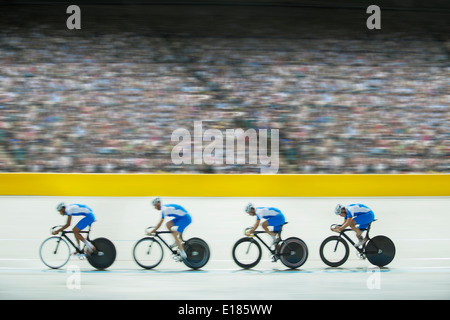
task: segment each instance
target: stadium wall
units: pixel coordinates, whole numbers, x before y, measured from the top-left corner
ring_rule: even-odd
[[[1,173],[0,178],[0,195],[7,196],[83,196],[116,197],[166,196],[175,197],[359,197],[450,196],[450,175],[440,174],[388,175],[249,175],[238,174],[234,175],[204,174],[70,174],[48,173]]]

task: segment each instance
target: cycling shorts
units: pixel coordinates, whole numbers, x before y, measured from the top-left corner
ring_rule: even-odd
[[[95,217],[94,214],[90,213],[92,214],[87,214],[84,218],[79,221],[76,226],[79,230],[82,230],[88,226],[89,226],[95,221]]]
[[[172,230],[176,231],[180,233],[184,233],[183,232],[188,225],[192,222],[191,216],[188,214],[184,214],[186,215],[176,217],[170,221],[174,222],[173,223],[173,225]]]
[[[273,230],[274,232],[278,232],[281,230],[281,226],[285,223],[285,218],[283,214],[279,214],[274,216],[268,217],[266,221],[267,221],[269,226],[273,226]]]
[[[367,229],[369,225],[375,218],[374,213],[371,211],[368,212],[363,214],[361,214],[353,218],[356,224],[359,229]]]

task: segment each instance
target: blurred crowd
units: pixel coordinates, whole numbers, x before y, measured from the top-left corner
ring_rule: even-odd
[[[80,35],[47,29],[43,26],[30,31],[18,32],[13,27],[0,30],[0,172],[17,172],[151,173],[155,172],[186,173],[260,173],[258,165],[173,165],[170,154],[176,142],[171,141],[171,133],[178,128],[193,130],[194,121],[203,120],[203,129],[280,129],[280,173],[411,173],[450,172],[450,70],[448,62],[449,43],[426,37],[414,38],[403,36],[374,39],[330,39],[323,37],[284,38],[244,37],[201,37],[177,35],[148,35],[130,32],[121,32]]]

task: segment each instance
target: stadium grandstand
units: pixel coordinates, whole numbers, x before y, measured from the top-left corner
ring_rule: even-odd
[[[382,12],[382,30],[366,29],[367,6],[378,1],[354,0],[338,1],[181,1],[116,0],[75,1],[81,8],[81,30],[66,29],[67,1],[0,0],[0,172],[171,173],[260,173],[258,166],[252,164],[176,165],[171,161],[171,151],[176,143],[171,140],[172,132],[178,128],[193,130],[194,121],[204,121],[204,129],[279,129],[280,173],[298,174],[343,173],[450,173],[450,70],[449,1],[379,1]]]

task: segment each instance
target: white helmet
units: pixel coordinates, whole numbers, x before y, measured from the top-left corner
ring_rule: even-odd
[[[161,202],[161,198],[160,197],[156,197],[152,200],[152,204],[153,206],[157,204],[155,203]]]
[[[345,206],[341,204],[337,204],[335,208],[335,213],[336,215],[340,215],[341,213],[342,208],[345,208]]]
[[[62,202],[58,204],[56,208],[58,210],[56,211],[60,211],[63,207],[66,207],[66,204],[63,202]]]
[[[251,203],[249,203],[245,208],[245,212],[248,213],[250,212],[251,208],[254,208],[254,205]]]

